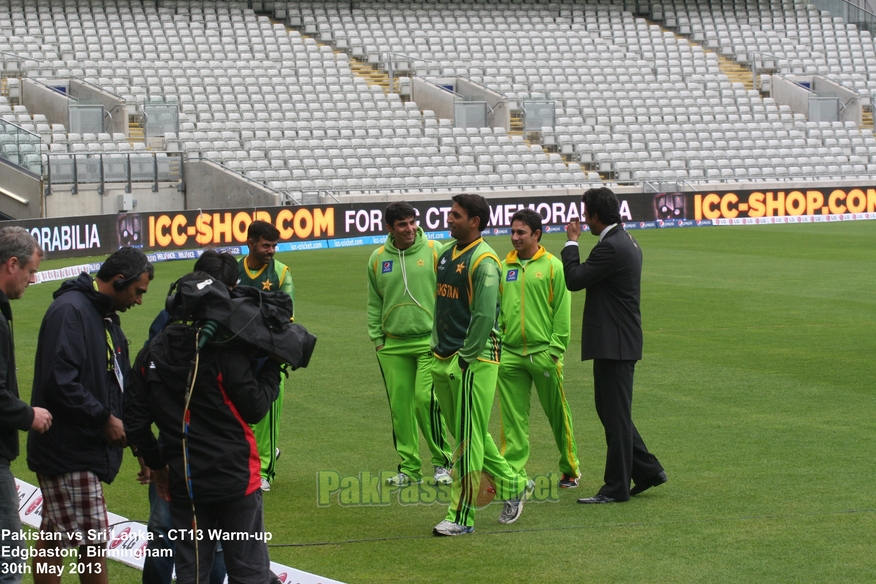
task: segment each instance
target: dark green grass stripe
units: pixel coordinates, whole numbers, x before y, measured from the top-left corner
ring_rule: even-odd
[[[704,327],[677,329],[662,328],[658,329],[643,329],[643,333],[665,333],[682,332],[705,331],[747,330],[761,330],[784,329],[809,328],[849,328],[863,326],[875,326],[876,322],[856,322],[852,323],[820,323],[784,325],[747,325],[731,327]]]
[[[476,531],[481,535],[509,535],[514,534],[606,529],[618,529],[634,527],[643,527],[677,525],[687,525],[762,520],[819,517],[857,514],[876,513],[876,509],[853,509],[820,513],[778,514],[759,515],[679,521],[657,521],[594,525],[557,526],[549,527],[521,529],[506,529],[498,531]],[[333,541],[298,543],[282,543],[268,544],[269,548],[336,546],[360,543],[371,543],[375,542],[426,539],[432,539],[436,537],[431,534],[374,538],[367,538]]]

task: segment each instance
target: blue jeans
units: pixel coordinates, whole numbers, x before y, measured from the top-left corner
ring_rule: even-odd
[[[19,534],[22,528],[19,515],[19,500],[14,477],[8,464],[0,464],[0,530],[10,532],[14,534]],[[22,580],[24,564],[20,557],[7,557],[4,553],[0,557],[0,584],[19,584]],[[1,538],[0,546],[4,547],[24,549],[24,542],[20,539]]]
[[[175,549],[175,543],[168,539],[167,535],[172,526],[169,503],[157,495],[155,484],[149,484],[150,515],[147,527],[152,536],[152,540],[148,544],[148,549],[152,550]],[[174,565],[174,557],[157,557],[147,556],[145,560],[142,579],[143,584],[170,584]],[[213,558],[213,565],[210,577],[210,584],[221,584],[225,581],[226,571],[223,550],[217,549]],[[18,516],[16,504],[16,517]]]

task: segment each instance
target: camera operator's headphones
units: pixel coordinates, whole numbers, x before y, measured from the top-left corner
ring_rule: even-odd
[[[113,289],[116,291],[122,291],[126,288],[132,283],[139,279],[145,270],[149,263],[148,259],[146,259],[142,266],[132,275],[128,277],[121,280],[112,280]]]
[[[170,285],[167,296],[165,302],[165,310],[172,315],[174,306],[176,300],[177,291],[179,280],[176,280]]]

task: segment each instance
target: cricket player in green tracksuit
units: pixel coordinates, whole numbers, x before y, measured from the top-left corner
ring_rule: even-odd
[[[254,221],[249,225],[247,243],[250,253],[239,262],[239,285],[256,287],[261,290],[286,292],[292,298],[294,319],[294,286],[289,268],[282,263],[273,258],[279,238],[279,231],[270,223],[263,221]],[[279,449],[279,426],[284,394],[284,380],[281,379],[278,397],[273,403],[271,409],[263,419],[252,427],[256,441],[261,463],[261,489],[268,492],[276,476],[276,462]]]
[[[494,251],[479,235],[489,218],[489,206],[480,195],[461,194],[453,197],[454,203],[448,215],[448,226],[456,241],[443,252],[438,263],[435,320],[432,333],[432,348],[435,358],[432,371],[436,394],[457,442],[450,505],[445,519],[432,530],[435,535],[453,536],[472,533],[482,470],[493,477],[497,497],[506,501],[499,519],[500,523],[513,523],[519,518],[529,485],[524,477],[514,471],[501,455],[488,430],[489,417],[494,398],[500,353],[500,340],[496,325],[500,263]]]
[[[561,488],[573,488],[577,486],[580,473],[571,415],[563,385],[563,357],[570,340],[570,317],[571,296],[566,289],[562,261],[548,252],[539,243],[542,232],[542,216],[530,209],[523,209],[514,214],[511,221],[512,243],[515,249],[508,253],[502,265],[499,329],[502,334],[502,352],[498,376],[502,433],[500,450],[511,467],[525,476],[525,466],[530,454],[529,435],[530,401],[531,388],[534,383],[543,409],[550,423],[555,442],[560,452]]]
[[[432,456],[435,482],[450,485],[450,457],[443,418],[434,394],[430,368],[432,361],[430,342],[434,309],[437,259],[443,245],[428,239],[416,222],[416,210],[405,201],[389,204],[384,213],[388,233],[385,244],[372,253],[368,262],[368,329],[370,338],[374,342],[390,406],[394,445],[401,459],[397,474],[386,481],[392,486],[401,486],[422,480],[422,472],[419,451],[419,428],[425,438]]]

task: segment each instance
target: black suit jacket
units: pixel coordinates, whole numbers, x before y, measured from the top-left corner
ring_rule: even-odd
[[[580,262],[578,247],[569,245],[563,249],[561,255],[563,261],[566,286],[571,291],[587,289],[583,317],[582,344],[582,359],[641,360],[643,343],[640,310],[640,291],[642,260],[641,249],[633,237],[619,225],[610,230],[601,242],[597,243],[584,263]]]

